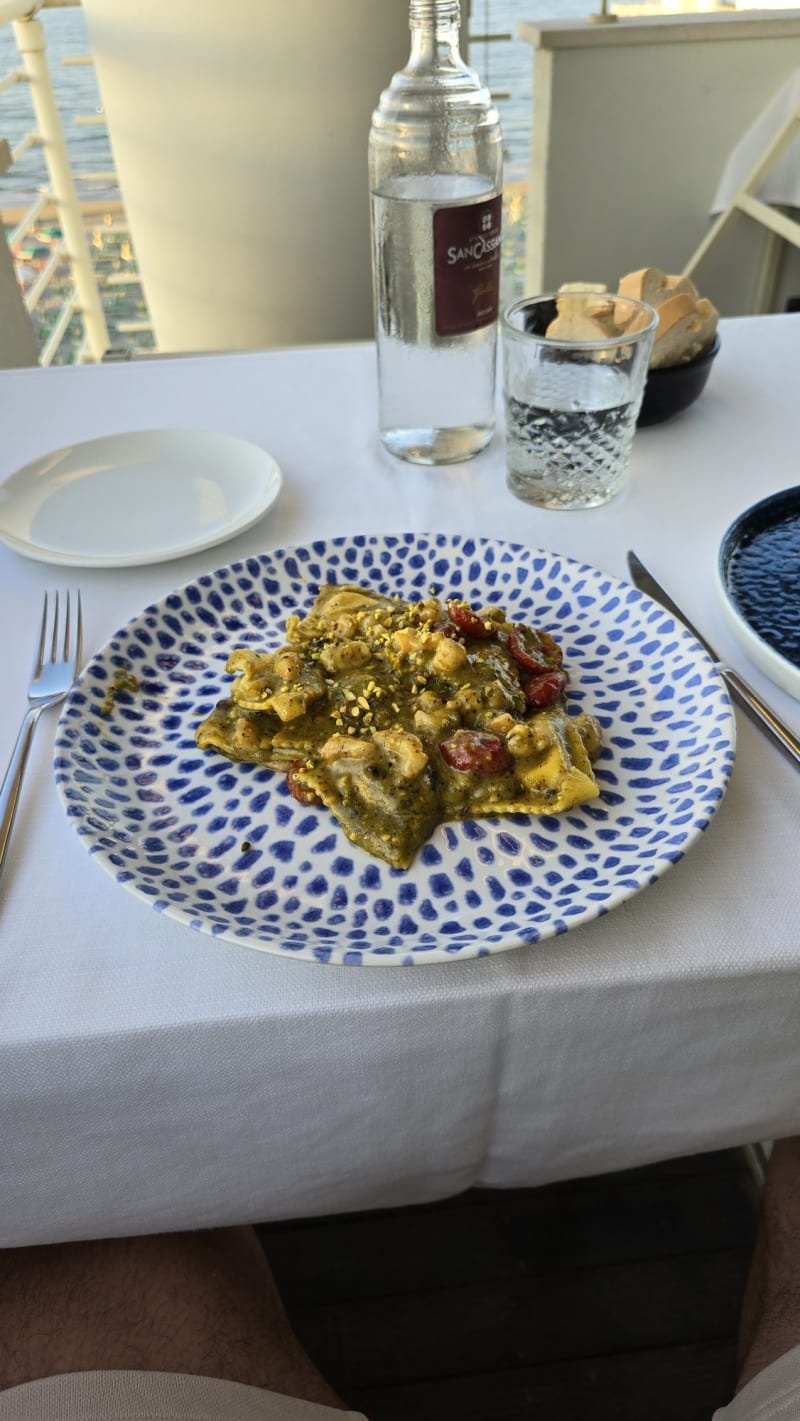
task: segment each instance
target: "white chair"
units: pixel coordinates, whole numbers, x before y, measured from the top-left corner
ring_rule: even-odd
[[[800,223],[758,195],[768,179],[800,133],[800,101],[796,101],[767,141],[741,185],[736,189],[683,269],[683,274],[693,276],[705,257],[740,215],[745,215],[767,230],[769,237],[764,246],[757,285],[753,301],[755,311],[767,313],[773,309],[783,243],[787,242],[800,249]]]

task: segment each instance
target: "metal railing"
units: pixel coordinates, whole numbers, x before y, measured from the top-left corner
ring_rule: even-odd
[[[8,236],[12,249],[20,244],[46,211],[54,211],[62,234],[34,281],[23,292],[24,306],[31,317],[62,266],[66,263],[70,274],[70,287],[38,356],[41,366],[51,364],[75,316],[81,320],[83,333],[75,359],[101,361],[109,347],[109,334],[97,277],[93,266],[84,217],[77,191],[69,156],[47,56],[45,28],[35,14],[43,7],[79,6],[81,0],[0,0],[0,25],[11,24],[21,64],[0,78],[0,95],[17,84],[28,84],[36,126],[12,148],[0,145],[0,172],[19,162],[33,149],[41,149],[49,182],[19,219]],[[76,62],[92,62],[81,57]]]

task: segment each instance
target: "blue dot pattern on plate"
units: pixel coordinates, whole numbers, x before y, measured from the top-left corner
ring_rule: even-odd
[[[544,939],[601,915],[657,879],[706,828],[725,791],[734,755],[734,720],[728,695],[709,659],[687,631],[637,589],[563,556],[506,543],[450,534],[340,537],[264,554],[202,576],[136,616],[87,665],[64,706],[55,742],[55,774],[66,812],[91,854],[122,885],[156,909],[202,932],[263,950],[342,965],[408,965],[484,956]],[[225,660],[236,644],[272,650],[283,643],[286,616],[307,610],[321,583],[352,582],[411,598],[426,596],[430,586],[478,604],[500,603],[514,620],[541,625],[558,637],[571,675],[569,702],[598,716],[605,744],[595,768],[602,795],[560,816],[517,816],[440,825],[408,871],[393,870],[350,843],[327,811],[301,805],[288,795],[284,776],[196,749],[194,727],[226,692]],[[140,681],[138,693],[121,693],[109,718],[98,714],[109,687],[123,665]]]

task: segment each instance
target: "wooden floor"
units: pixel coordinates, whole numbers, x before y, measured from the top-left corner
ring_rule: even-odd
[[[732,1150],[585,1181],[520,1191],[473,1191],[434,1205],[262,1227],[259,1231],[293,1323],[311,1356],[351,1406],[375,1421],[668,1421],[706,1421],[731,1395],[738,1312],[755,1231],[759,1187],[745,1152]]]

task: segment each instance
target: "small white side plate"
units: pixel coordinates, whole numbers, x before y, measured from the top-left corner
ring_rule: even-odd
[[[54,564],[99,567],[141,565],[177,558],[218,544],[249,528],[275,503],[283,483],[280,468],[268,451],[238,437],[215,431],[177,429],[137,431],[94,439],[49,453],[23,467],[0,485],[0,539],[23,556]]]

